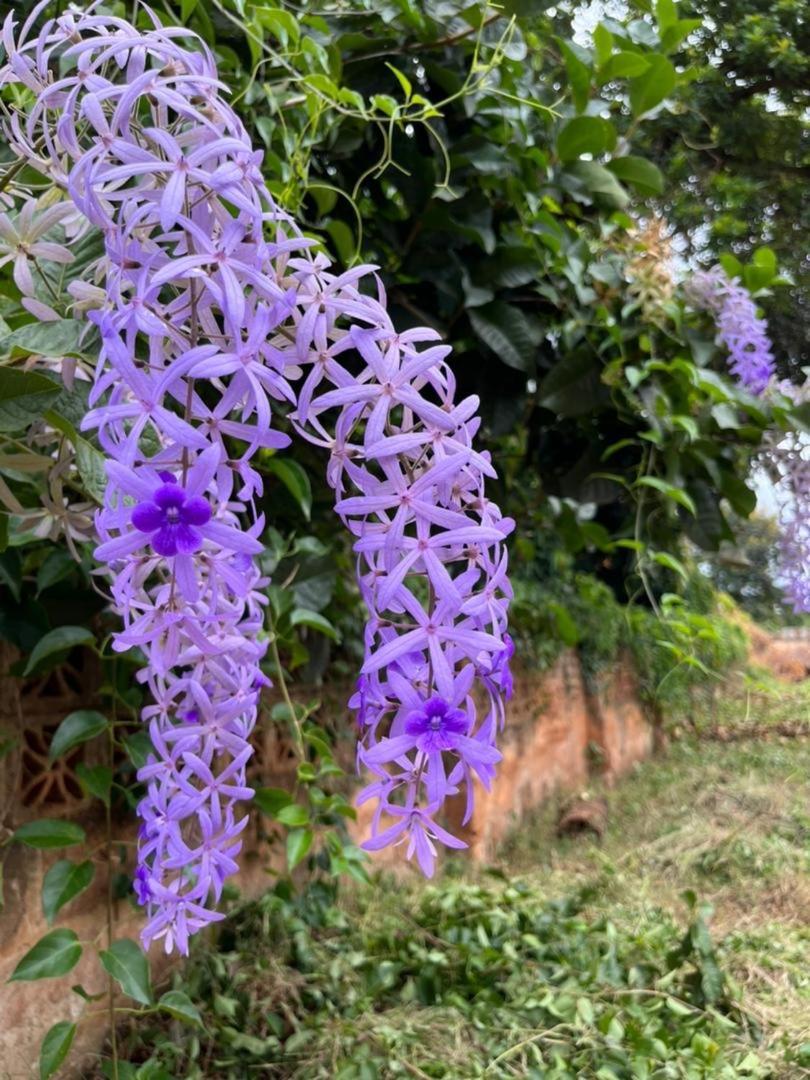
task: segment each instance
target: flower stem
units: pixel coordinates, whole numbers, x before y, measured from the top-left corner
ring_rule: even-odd
[[[107,950],[111,948],[113,939],[113,848],[111,810],[111,800],[109,797],[105,802],[106,848],[107,864],[106,923]],[[108,974],[108,1006],[112,1060],[112,1080],[119,1080],[119,1068],[116,1023],[115,991],[113,976]],[[112,681],[113,690],[112,701],[112,723],[108,729],[108,745],[107,749],[108,763],[111,771],[114,767],[114,754],[115,744],[114,725],[116,721],[116,673],[116,664],[113,660]]]

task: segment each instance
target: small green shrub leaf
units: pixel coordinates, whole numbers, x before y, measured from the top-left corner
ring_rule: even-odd
[[[67,1021],[60,1021],[50,1028],[42,1042],[40,1052],[39,1070],[40,1080],[47,1080],[55,1074],[66,1059],[72,1045],[77,1029],[77,1024]]]
[[[281,809],[291,804],[292,800],[290,793],[282,789],[270,787],[264,787],[256,790],[253,801],[260,811],[268,816],[275,817]]]
[[[76,769],[77,775],[83,787],[90,796],[97,798],[106,805],[110,805],[110,795],[113,778],[113,773],[111,768],[105,765],[89,766],[84,763],[79,763]]]
[[[17,829],[13,835],[13,839],[30,847],[40,849],[56,849],[75,845],[84,842],[86,835],[84,829],[76,823],[55,819],[39,819],[24,824]]]
[[[65,858],[55,863],[46,873],[43,883],[41,896],[43,912],[49,926],[61,908],[90,885],[94,876],[94,864],[89,860],[76,864]]]
[[[291,804],[281,808],[276,815],[277,820],[282,824],[289,827],[299,827],[305,825],[309,819],[308,814],[305,808],[298,804]]]
[[[120,985],[124,993],[144,1005],[149,1005],[153,1003],[148,960],[140,946],[130,939],[121,939],[112,943],[109,950],[100,951],[99,956],[103,967]]]
[[[304,626],[315,630],[336,642],[340,641],[340,635],[331,622],[322,615],[316,612],[302,608],[298,608],[293,611],[290,617],[291,626]]]
[[[94,643],[95,637],[87,627],[71,626],[64,626],[53,630],[44,635],[32,650],[24,671],[25,676],[31,674],[42,661],[57,654],[65,653],[78,645]]]
[[[75,932],[65,928],[51,931],[47,934],[23,956],[8,981],[29,981],[62,976],[71,971],[78,961],[82,953],[82,947]]]
[[[295,501],[307,521],[310,519],[312,504],[312,496],[311,485],[308,474],[297,462],[283,458],[273,457],[264,466],[266,471],[276,476],[286,488]]]
[[[647,159],[631,155],[627,155],[611,160],[607,166],[618,179],[633,186],[642,194],[661,194],[664,189],[664,178],[659,168]]]
[[[52,762],[76,746],[101,734],[108,726],[108,719],[102,714],[93,710],[78,710],[67,715],[54,734],[49,750],[49,760]]]
[[[190,1024],[202,1026],[202,1019],[199,1011],[188,996],[181,991],[173,990],[163,994],[159,1000],[158,1007],[178,1019]]]
[[[22,431],[45,411],[50,403],[58,397],[59,387],[54,381],[39,373],[5,367],[0,369],[0,431],[7,432]]]
[[[682,506],[694,515],[697,511],[694,501],[686,491],[657,477],[647,476],[643,476],[636,482],[636,486],[645,486],[655,489],[668,498]]]
[[[630,102],[633,115],[637,117],[652,110],[668,96],[675,86],[676,80],[676,72],[671,62],[662,54],[658,53],[648,56],[648,69],[642,74],[630,80]]]
[[[286,843],[288,868],[292,870],[299,864],[309,851],[313,843],[314,835],[311,829],[294,829],[288,834]]]
[[[557,138],[557,150],[560,160],[567,162],[575,160],[585,152],[597,156],[612,148],[616,142],[616,130],[610,122],[600,117],[586,116],[578,116],[569,121],[562,129]]]

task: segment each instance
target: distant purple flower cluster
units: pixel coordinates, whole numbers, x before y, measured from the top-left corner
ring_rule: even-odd
[[[779,542],[780,573],[785,598],[796,614],[810,614],[810,500],[806,500],[802,506],[796,508],[794,515],[782,521]],[[810,472],[806,461],[805,472]]]
[[[810,613],[810,446],[803,435],[795,433],[773,432],[766,445],[766,463],[770,468],[780,501],[779,522],[778,565],[779,581],[787,602],[797,614]],[[772,387],[797,405],[807,401],[810,385],[799,386],[783,380]]]
[[[381,284],[360,291],[367,267],[336,276],[269,196],[260,174],[261,159],[222,93],[212,57],[195,38],[195,52],[181,47],[184,29],[138,31],[124,20],[89,13],[61,15],[28,41],[40,4],[15,38],[13,16],[6,21],[3,38],[7,59],[0,80],[22,82],[36,97],[25,118],[11,120],[12,147],[60,186],[105,239],[105,258],[91,271],[103,279],[107,303],[90,314],[101,335],[101,350],[86,428],[95,428],[109,460],[105,505],[98,515],[99,559],[108,564],[114,606],[124,621],[115,649],[141,648],[148,661],[141,675],[154,701],[144,711],[155,755],[139,775],[145,784],[136,890],[151,915],[142,935],[186,952],[189,933],[219,917],[213,909],[240,849],[240,803],[251,796],[245,773],[262,684],[264,583],[257,561],[263,522],[256,506],[263,484],[252,459],[259,450],[284,448],[289,440],[271,427],[273,402],[287,402],[298,431],[330,451],[328,478],[337,495],[336,509],[355,537],[360,588],[371,613],[365,632],[366,657],[355,698],[361,736],[358,758],[374,775],[363,796],[380,799],[370,849],[403,839],[426,873],[433,871],[436,843],[464,846],[433,820],[444,799],[465,789],[471,814],[474,775],[487,786],[499,755],[493,744],[510,688],[506,610],[510,593],[502,542],[512,525],[484,495],[484,477],[495,475],[488,456],[474,450],[477,398],[455,402],[455,382],[433,330],[396,331],[389,319]]]
[[[694,306],[710,312],[715,318],[720,342],[728,349],[730,370],[746,388],[757,394],[761,394],[775,373],[774,359],[765,321],[757,315],[756,306],[746,288],[726,275],[720,266],[708,270],[695,273],[685,287],[686,296]]]

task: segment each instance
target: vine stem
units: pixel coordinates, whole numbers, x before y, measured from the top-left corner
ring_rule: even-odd
[[[271,622],[271,639],[270,646],[282,696],[291,718],[299,757],[303,761],[305,753],[302,731],[294,705],[288,691],[279,653],[274,623]]]
[[[107,871],[106,922],[107,950],[111,948],[113,939],[113,847],[111,809],[111,798],[109,794],[105,804]],[[108,973],[108,1007],[112,1060],[112,1080],[119,1080],[119,1067],[116,1022],[115,991],[113,976]],[[108,764],[112,771],[114,767],[115,729],[117,705],[117,672],[115,659],[113,660],[112,681],[112,722],[108,729],[108,746],[107,750]]]
[[[646,595],[654,612],[658,618],[662,618],[662,613],[658,602],[650,585],[644,562],[646,555],[646,544],[644,554],[636,548],[636,563],[637,571]],[[641,537],[643,521],[643,510],[645,498],[645,492],[643,487],[637,500],[634,534],[634,538],[637,544],[642,542]],[[654,447],[648,453],[643,455],[639,472],[640,476],[649,475],[652,469],[655,453]]]

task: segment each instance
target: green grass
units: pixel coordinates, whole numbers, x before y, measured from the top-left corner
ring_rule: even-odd
[[[680,741],[609,791],[609,826],[604,840],[556,838],[554,806],[516,829],[494,867],[475,872],[463,858],[453,859],[436,885],[382,878],[368,887],[346,889],[336,904],[329,883],[315,884],[298,899],[280,889],[255,903],[240,905],[208,944],[200,943],[180,983],[203,1012],[206,1034],[141,1017],[123,1037],[130,1064],[120,1075],[141,1080],[240,1080],[257,1075],[308,1080],[373,1080],[400,1077],[528,1077],[540,1080],[770,1077],[792,1080],[810,1076],[810,976],[807,969],[810,842],[810,739],[730,743]]]
[[[662,909],[679,919],[686,916],[685,892],[691,891],[714,907],[710,925],[723,964],[741,991],[744,1008],[761,1024],[763,1057],[784,1077],[810,1076],[810,1071],[794,1060],[782,1065],[786,1050],[792,1058],[804,1047],[802,1061],[810,1062],[810,739],[776,738],[729,743],[679,741],[661,758],[644,764],[609,793],[609,826],[602,844],[584,839],[562,840],[554,838],[554,809],[550,807],[534,821],[520,826],[504,849],[504,865],[534,881],[540,876],[543,890],[552,893],[587,883],[596,892],[588,911],[607,914],[622,927],[630,927],[652,910]],[[781,722],[782,709],[760,708],[758,723]]]
[[[317,880],[298,896],[282,884],[256,903],[236,904],[229,920],[201,943],[175,985],[189,993],[204,1016],[205,1034],[142,1016],[124,1036],[123,1080],[244,1080],[257,1074],[296,1080],[374,1080],[408,1076],[469,1080],[479,1077],[531,1077],[539,1080],[768,1077],[780,1080],[810,1078],[810,739],[786,737],[810,720],[810,683],[788,686],[759,671],[698,689],[669,723],[671,748],[607,791],[596,785],[588,795],[608,803],[608,825],[602,840],[556,836],[557,804],[516,825],[493,866],[475,869],[463,855],[449,859],[439,882],[427,886],[413,875],[378,878],[367,887],[345,886],[337,899],[332,882]]]

